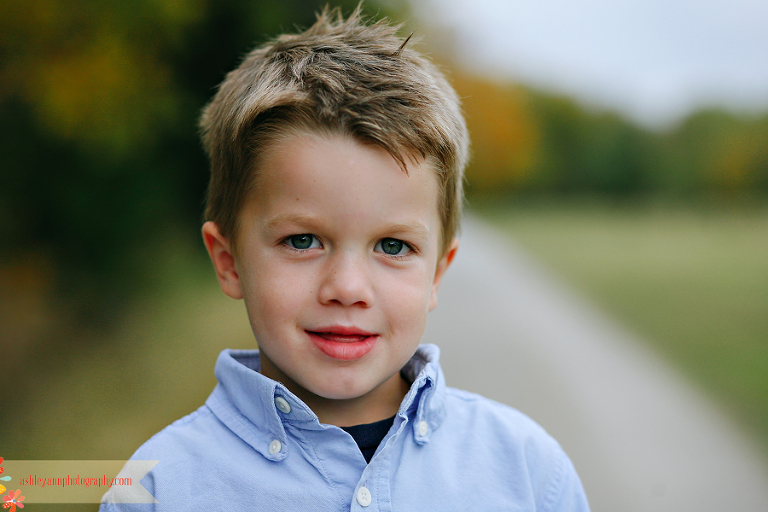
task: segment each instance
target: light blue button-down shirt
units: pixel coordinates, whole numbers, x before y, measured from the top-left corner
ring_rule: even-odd
[[[320,423],[313,411],[281,384],[260,374],[259,352],[254,350],[225,350],[219,356],[215,371],[219,382],[204,406],[155,435],[134,454],[133,460],[160,460],[141,482],[155,497],[158,504],[102,504],[101,511],[183,511],[203,509],[268,511],[442,511],[589,511],[586,498],[576,471],[559,445],[539,426],[517,410],[467,392],[446,387],[438,361],[439,349],[433,345],[422,345],[402,372],[412,384],[390,429],[369,465],[350,435],[337,427]]]

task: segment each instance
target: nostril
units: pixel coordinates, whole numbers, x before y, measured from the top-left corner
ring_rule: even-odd
[[[373,286],[366,271],[359,263],[351,264],[344,262],[340,262],[328,270],[327,277],[323,281],[319,293],[319,301],[324,304],[339,304],[345,306],[370,306],[373,300]]]

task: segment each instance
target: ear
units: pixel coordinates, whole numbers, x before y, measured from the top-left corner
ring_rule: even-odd
[[[213,264],[218,279],[223,292],[230,297],[237,299],[243,298],[238,274],[235,263],[235,258],[228,240],[220,234],[218,227],[214,222],[209,221],[204,223],[202,230],[203,240]]]
[[[430,297],[429,311],[432,311],[437,305],[437,296],[439,287],[443,276],[454,258],[459,246],[459,241],[455,237],[449,248],[438,262],[432,286],[431,299]]]

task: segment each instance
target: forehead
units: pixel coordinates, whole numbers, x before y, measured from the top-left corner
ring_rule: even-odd
[[[406,171],[401,167],[392,155],[377,145],[362,143],[347,135],[304,131],[293,131],[277,137],[269,144],[256,163],[254,182],[247,204],[257,205],[261,211],[290,208],[294,210],[309,209],[322,206],[332,213],[363,218],[369,216],[386,214],[397,217],[414,216],[428,218],[431,230],[438,216],[439,186],[437,174],[428,160],[411,157],[405,157]]]

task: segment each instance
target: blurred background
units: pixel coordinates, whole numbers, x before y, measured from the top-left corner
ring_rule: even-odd
[[[473,157],[468,173],[468,206],[566,282],[641,336],[756,438],[768,455],[768,55],[768,6],[746,0],[585,2],[474,0],[367,0],[363,10],[372,17],[389,16],[422,37],[418,47],[443,66],[462,97],[473,141]],[[195,128],[198,114],[223,78],[253,46],[280,33],[310,26],[324,1],[192,0],[7,0],[0,3],[0,213],[0,234],[6,248],[0,255],[0,352],[3,358],[0,456],[9,459],[127,459],[147,437],[200,405],[214,386],[213,365],[221,348],[254,346],[242,305],[221,295],[198,234],[208,170]],[[349,14],[357,1],[335,1]]]

